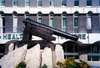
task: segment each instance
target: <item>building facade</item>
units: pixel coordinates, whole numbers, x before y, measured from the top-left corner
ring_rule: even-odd
[[[64,45],[63,46],[65,54],[65,57],[75,56],[77,58],[82,58],[82,57],[89,61],[100,61],[100,36],[100,0],[0,0],[0,42],[1,40],[0,44],[1,54],[0,52],[1,57],[3,54],[4,56],[5,50],[4,44],[8,41],[10,40],[21,39],[24,28],[25,27],[23,23],[22,22],[25,18],[29,18],[31,19],[39,22],[45,24],[63,31],[66,32],[77,35],[79,37],[79,41],[77,42],[70,40],[57,36],[56,37],[56,41],[53,42],[56,44]]]

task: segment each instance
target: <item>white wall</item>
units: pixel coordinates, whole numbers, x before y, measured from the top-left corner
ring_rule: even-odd
[[[41,7],[0,7],[0,11],[3,11],[5,13],[13,13],[13,11],[16,11],[18,13],[25,13],[25,11],[28,11],[30,13],[36,14],[40,11],[45,14],[48,14],[52,11],[57,14],[59,14],[60,12],[60,14],[64,11],[66,11],[68,13],[75,13],[73,12],[78,11],[80,13],[89,13],[87,12],[92,11],[94,13],[100,13],[99,9],[100,11],[100,7],[56,7],[58,8],[54,7],[45,7],[47,8]]]

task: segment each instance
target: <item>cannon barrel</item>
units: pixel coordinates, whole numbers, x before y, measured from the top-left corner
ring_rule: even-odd
[[[53,31],[53,34],[56,35],[69,39],[76,41],[78,40],[78,36],[65,32],[62,31],[49,26],[35,21],[28,18],[27,18],[23,20],[23,23],[27,24],[28,23],[32,25],[34,25],[38,27],[41,27],[45,29]]]

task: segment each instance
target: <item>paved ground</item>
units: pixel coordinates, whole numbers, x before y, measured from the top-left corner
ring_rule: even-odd
[[[91,67],[92,68],[100,68],[100,63],[88,63]]]

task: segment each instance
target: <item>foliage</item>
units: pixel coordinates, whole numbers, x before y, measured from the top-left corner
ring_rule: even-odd
[[[26,68],[27,64],[23,61],[22,61],[15,67],[18,68]]]
[[[89,66],[85,61],[81,60],[79,61],[81,62],[75,62],[75,57],[70,57],[68,58],[63,62],[58,61],[57,63],[58,67],[71,68],[89,68]]]
[[[45,63],[41,68],[47,68],[48,67]]]

